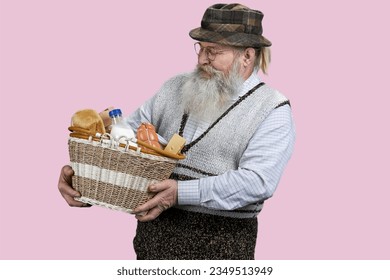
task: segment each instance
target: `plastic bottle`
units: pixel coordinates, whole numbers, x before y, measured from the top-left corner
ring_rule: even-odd
[[[122,113],[120,109],[114,109],[109,112],[109,116],[110,116],[112,121],[112,125],[110,134],[115,140],[125,144],[129,143],[132,146],[138,146],[134,143],[130,141],[128,143],[125,138],[130,139],[135,139],[135,135],[133,131],[130,126],[126,124],[122,118]]]

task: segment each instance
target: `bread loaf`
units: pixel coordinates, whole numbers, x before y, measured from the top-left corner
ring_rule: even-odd
[[[85,110],[80,110],[73,114],[71,121],[71,126],[75,128],[76,129],[78,128],[83,130],[89,134],[90,135],[94,136],[97,134],[103,134],[105,133],[105,129],[103,121],[99,114],[94,110],[92,109],[83,109]]]

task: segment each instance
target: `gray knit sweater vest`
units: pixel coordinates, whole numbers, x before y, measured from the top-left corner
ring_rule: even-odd
[[[212,128],[208,131],[204,137],[191,147],[185,152],[186,158],[179,161],[174,171],[174,178],[181,180],[187,180],[219,175],[230,170],[237,170],[240,159],[246,148],[248,143],[255,131],[272,110],[281,105],[288,103],[288,100],[282,94],[266,85],[262,85],[233,108]],[[182,122],[182,118],[184,113],[180,106],[181,98],[181,88],[188,78],[188,76],[184,74],[175,77],[166,82],[161,89],[152,99],[153,108],[151,121],[156,126],[156,131],[166,139],[170,139],[174,133],[178,133]],[[239,218],[251,218],[256,217],[261,210],[263,205],[263,201],[237,209],[231,210],[223,210],[211,209],[200,206],[180,205],[175,207],[185,210],[228,217]]]

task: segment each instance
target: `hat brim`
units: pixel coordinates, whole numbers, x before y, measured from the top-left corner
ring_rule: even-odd
[[[252,48],[268,47],[272,45],[272,43],[262,35],[258,35],[236,32],[216,32],[207,30],[200,27],[194,29],[189,32],[189,36],[194,39],[200,41],[209,42],[240,47],[254,47]]]

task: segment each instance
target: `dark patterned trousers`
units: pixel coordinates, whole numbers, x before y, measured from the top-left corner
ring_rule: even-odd
[[[135,251],[137,255],[137,259],[183,259],[181,260],[210,259],[224,260],[231,259],[254,259],[254,254],[256,243],[258,222],[257,224],[257,218],[243,219],[231,218],[192,212],[171,208],[162,213],[158,218],[153,221],[147,222],[138,222],[136,234],[133,243]]]

